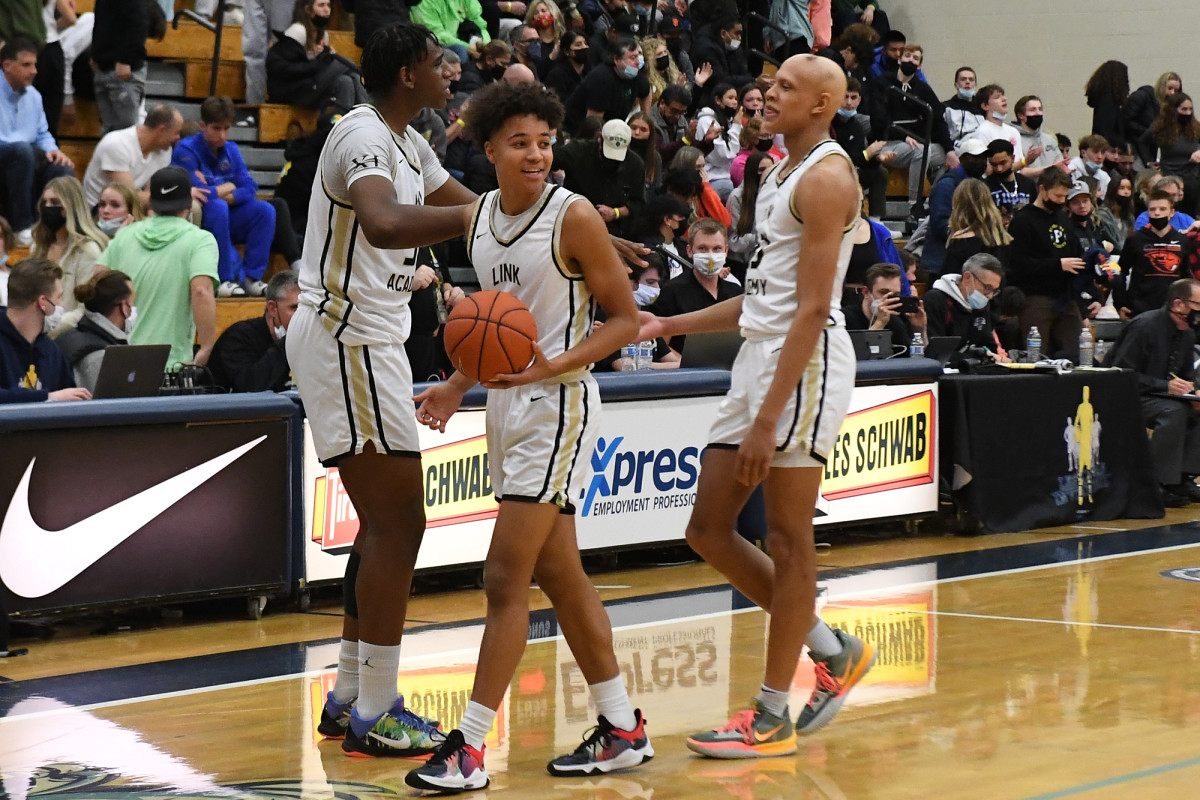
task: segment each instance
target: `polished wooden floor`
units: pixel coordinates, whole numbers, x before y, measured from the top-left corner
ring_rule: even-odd
[[[803,740],[795,757],[749,762],[695,759],[682,745],[685,734],[722,722],[755,694],[761,674],[766,615],[744,606],[711,569],[697,564],[596,574],[614,620],[616,651],[635,701],[647,718],[658,757],[638,771],[603,778],[567,780],[546,776],[545,761],[572,748],[591,723],[585,684],[561,638],[531,641],[487,746],[492,796],[532,798],[983,798],[1170,798],[1200,796],[1200,583],[1163,576],[1174,569],[1200,566],[1200,527],[1189,513],[1173,512],[1167,520],[972,538],[922,536],[876,541],[843,537],[821,553],[824,618],[879,643],[881,660],[829,729]],[[336,658],[337,608],[314,607],[315,614],[278,611],[259,620],[177,621],[106,637],[68,626],[52,641],[29,641],[30,655],[0,662],[0,761],[0,795],[11,798],[237,797],[358,798],[409,796],[401,778],[411,763],[350,759],[315,734],[315,719]],[[454,724],[469,694],[484,604],[479,591],[418,596],[410,606],[413,633],[406,637],[400,687],[414,708]],[[811,685],[811,665],[803,661],[793,688],[793,709],[802,705]],[[530,604],[544,609],[545,599],[535,588]]]

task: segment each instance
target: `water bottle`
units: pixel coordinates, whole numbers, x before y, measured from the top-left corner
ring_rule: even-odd
[[[635,370],[639,369],[639,347],[637,343],[629,343],[621,348],[620,357],[627,362],[626,370]]]
[[[638,343],[637,362],[637,370],[651,369],[652,367],[655,349],[655,343],[652,339]]]
[[[1094,344],[1091,332],[1086,325],[1082,329],[1079,338],[1079,366],[1084,367],[1092,367],[1094,364]]]
[[[1041,360],[1041,351],[1042,339],[1037,327],[1033,325],[1029,332],[1027,342],[1027,357],[1030,362],[1036,362]]]
[[[909,352],[910,357],[917,358],[924,357],[924,352],[925,348],[923,336],[920,332],[915,332],[910,343]]]

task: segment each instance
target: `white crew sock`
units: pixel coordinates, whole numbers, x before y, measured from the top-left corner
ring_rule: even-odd
[[[599,715],[604,716],[614,727],[631,732],[635,728],[637,723],[632,705],[624,684],[623,677],[619,673],[616,677],[596,684],[591,684],[588,688]]]
[[[398,697],[397,683],[400,654],[400,646],[375,645],[361,640],[358,644],[359,682],[360,688],[357,706],[357,713],[362,720],[374,720],[392,708]]]
[[[333,697],[339,703],[345,704],[353,700],[359,694],[359,677],[358,642],[342,639],[340,645],[338,668],[333,691]]]
[[[786,716],[788,705],[789,693],[786,691],[781,691],[770,688],[763,683],[756,698],[764,708],[776,717],[782,717]]]
[[[470,700],[458,727],[463,736],[465,743],[477,750],[482,751],[487,734],[491,731],[496,715],[496,711]]]
[[[806,643],[810,651],[810,656],[814,661],[821,660],[826,660],[831,657],[839,655],[843,649],[841,641],[824,621],[819,618],[807,636]]]

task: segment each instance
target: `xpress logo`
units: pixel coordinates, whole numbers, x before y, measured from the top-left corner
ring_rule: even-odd
[[[700,450],[692,445],[681,449],[639,450],[621,447],[625,437],[616,437],[610,440],[600,438],[590,459],[594,477],[583,494],[582,517],[638,512],[693,505],[695,497],[694,488],[699,474]]]

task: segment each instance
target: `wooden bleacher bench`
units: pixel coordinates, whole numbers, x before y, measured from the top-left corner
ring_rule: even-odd
[[[146,45],[147,57],[168,60],[205,60],[211,62],[213,52],[214,34],[194,22],[181,21],[178,29],[169,26],[163,41],[147,40]],[[241,27],[231,26],[223,29],[220,56],[221,61],[244,62],[241,44]],[[357,64],[361,59],[361,49],[354,44],[354,35],[352,31],[332,31],[328,31],[330,44],[334,51]]]
[[[212,67],[210,59],[188,59],[182,60],[172,59],[170,63],[183,63],[185,71],[185,98],[202,100],[208,98],[211,82]],[[216,91],[217,95],[225,95],[237,101],[245,98],[245,66],[243,61],[221,61],[219,65]]]
[[[218,298],[216,302],[216,331],[218,336],[231,325],[237,322],[262,316],[265,311],[265,299],[258,297],[250,298]]]
[[[889,176],[887,191],[887,197],[890,199],[907,199],[908,195],[908,168],[888,168]],[[924,196],[928,197],[931,187],[927,177],[924,183]]]
[[[300,124],[306,133],[312,132],[316,127],[319,114],[316,110],[295,106],[267,103],[258,106],[258,141],[264,143],[282,142],[286,137],[288,125],[294,121]]]
[[[94,139],[99,139],[101,126],[98,109],[95,101],[77,97],[74,103],[76,110],[76,118],[72,124],[60,124],[59,131],[59,138]]]

